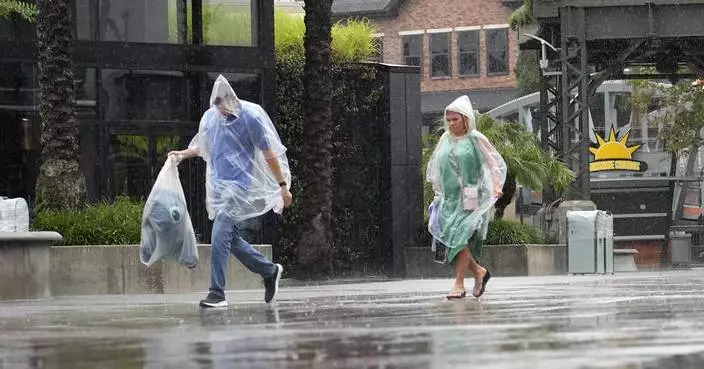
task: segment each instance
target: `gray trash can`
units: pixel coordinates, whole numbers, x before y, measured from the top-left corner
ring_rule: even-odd
[[[670,235],[669,247],[670,261],[673,266],[689,266],[691,262],[691,255],[692,251],[691,242],[691,234],[680,232],[672,232]]]
[[[591,210],[589,211],[570,211],[566,212],[567,224],[567,246],[568,274],[614,274],[613,235],[613,216],[609,211]]]

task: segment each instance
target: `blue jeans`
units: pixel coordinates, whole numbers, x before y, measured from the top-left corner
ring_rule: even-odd
[[[216,216],[213,227],[211,240],[212,245],[211,250],[211,283],[210,292],[218,295],[224,298],[224,291],[226,282],[229,258],[230,252],[246,267],[253,273],[259,274],[263,277],[268,277],[274,275],[277,271],[276,265],[269,260],[241,237],[234,220],[225,215],[220,214]]]

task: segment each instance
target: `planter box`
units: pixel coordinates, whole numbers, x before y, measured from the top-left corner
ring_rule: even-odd
[[[560,244],[558,245],[485,245],[482,251],[481,263],[490,270],[493,276],[530,276],[553,275],[567,275],[566,245]],[[411,247],[406,250],[406,278],[454,278],[455,269],[454,264],[438,264],[433,261],[430,247]]]
[[[150,294],[207,292],[210,285],[210,245],[198,245],[200,261],[197,267],[192,270],[173,262],[158,262],[147,268],[139,260],[139,247],[135,245],[116,245],[114,246],[61,246],[51,247],[51,291],[54,296],[67,295],[122,294]],[[227,289],[254,289],[263,288],[261,277],[249,271],[231,255],[227,280]],[[255,245],[257,249],[270,259],[272,254],[271,245]]]
[[[62,241],[62,236],[55,232],[0,232],[0,300],[43,298],[51,297],[50,282],[50,245]]]

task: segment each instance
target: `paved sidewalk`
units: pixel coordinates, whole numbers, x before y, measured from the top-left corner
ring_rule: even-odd
[[[262,291],[230,291],[230,309],[201,311],[196,304],[203,295],[88,296],[37,301],[0,302],[0,368],[410,368],[498,368],[517,369],[550,368],[654,368],[704,368],[704,269],[655,273],[640,273],[611,276],[576,276],[493,278],[483,300],[447,301],[443,298],[451,286],[450,280],[415,280],[286,288],[281,291],[277,305],[265,306]]]

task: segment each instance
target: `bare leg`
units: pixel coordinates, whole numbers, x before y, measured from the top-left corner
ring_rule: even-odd
[[[467,251],[468,259],[468,268],[471,272],[475,280],[475,283],[473,289],[473,295],[476,296],[478,295],[481,289],[483,281],[484,276],[487,274],[487,270],[478,263],[472,255],[468,248],[462,251]]]
[[[472,259],[471,254],[467,248],[465,248],[458,253],[456,257],[456,279],[455,284],[452,291],[462,291],[465,289],[464,284],[465,275],[469,265],[469,260]]]
[[[468,248],[465,248],[459,252],[455,258],[456,264],[456,280],[449,297],[460,297],[459,295],[465,290],[464,281],[468,268],[475,280],[473,291],[474,296],[478,295],[480,290],[481,290],[483,279],[487,272],[485,268],[478,264]]]

